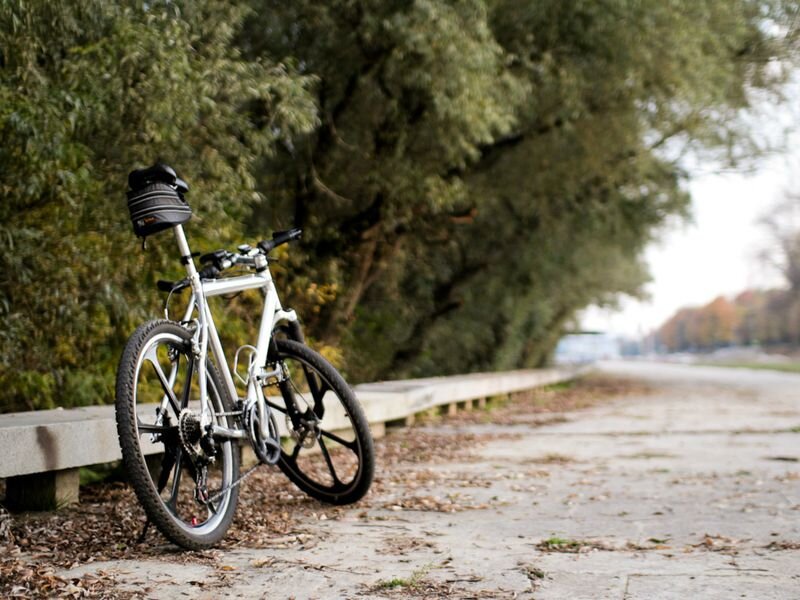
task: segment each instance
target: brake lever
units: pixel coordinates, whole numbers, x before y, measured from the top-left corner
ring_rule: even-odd
[[[215,279],[220,275],[220,271],[215,265],[209,264],[199,271],[200,279]]]
[[[156,283],[158,289],[163,292],[173,293],[178,292],[188,287],[191,283],[188,278],[184,278],[184,279],[177,281],[158,280]]]
[[[224,249],[220,249],[218,250],[204,254],[200,258],[200,262],[204,264],[211,262],[218,266],[220,262],[228,258],[231,253]]]

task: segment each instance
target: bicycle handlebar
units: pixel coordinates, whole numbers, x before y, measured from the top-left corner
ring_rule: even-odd
[[[257,260],[257,256],[264,256],[279,246],[302,237],[302,229],[294,228],[292,229],[273,233],[272,240],[263,240],[257,243],[257,247],[262,252],[236,254],[223,249],[202,255],[200,259],[200,263],[209,263],[199,272],[201,279],[216,279],[222,271],[235,265],[241,265],[259,270],[266,267],[266,259],[262,258],[260,265]],[[178,292],[190,286],[190,281],[188,277],[176,282],[159,280],[157,284],[158,289],[165,292]]]

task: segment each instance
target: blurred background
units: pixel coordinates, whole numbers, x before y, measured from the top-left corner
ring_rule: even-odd
[[[163,301],[153,284],[182,272],[171,234],[150,238],[145,252],[132,232],[125,203],[126,173],[159,160],[170,164],[192,186],[187,197],[196,214],[186,231],[193,249],[202,252],[264,238],[276,229],[303,227],[304,241],[284,250],[275,269],[284,304],[298,310],[310,340],[354,382],[542,366],[549,361],[666,353],[675,359],[792,364],[800,348],[800,191],[795,186],[800,153],[794,131],[800,95],[796,70],[798,2],[786,0],[402,1],[51,1],[0,0],[0,412],[111,402],[116,364],[126,338],[140,321],[162,315]],[[258,297],[245,294],[225,303],[224,338],[239,343],[256,318]]]

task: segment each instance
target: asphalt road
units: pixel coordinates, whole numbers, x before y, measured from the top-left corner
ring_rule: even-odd
[[[259,597],[268,598],[530,598],[543,599],[800,598],[800,374],[646,363],[606,363],[600,370],[646,382],[652,390],[552,419],[550,425],[498,425],[440,426],[442,443],[452,443],[463,430],[497,436],[476,449],[472,460],[416,466],[417,472],[429,474],[413,487],[388,487],[368,509],[354,507],[338,520],[308,519],[311,543],[289,543],[266,549],[227,551],[216,566],[155,560],[88,564],[63,574],[75,575],[101,570],[115,574],[121,590],[140,591],[146,597],[181,598]],[[429,497],[438,509],[423,510]],[[457,512],[442,512],[442,503],[451,505]]]

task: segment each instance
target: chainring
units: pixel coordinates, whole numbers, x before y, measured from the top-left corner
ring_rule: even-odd
[[[261,462],[272,465],[277,463],[280,458],[281,449],[280,440],[277,423],[274,412],[267,408],[269,415],[269,423],[268,424],[269,434],[267,439],[262,438],[257,405],[255,403],[246,410],[245,419],[251,445],[255,454]]]

